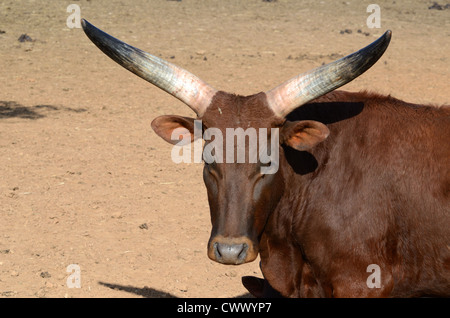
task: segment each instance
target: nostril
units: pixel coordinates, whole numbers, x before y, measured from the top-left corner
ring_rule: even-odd
[[[247,254],[248,246],[245,242],[244,244],[243,242],[241,252],[239,253],[238,258],[243,260],[243,258],[244,260]]]
[[[218,246],[220,244],[217,242],[215,242],[213,246],[214,246],[214,252],[218,260],[219,259],[221,258],[221,254]]]

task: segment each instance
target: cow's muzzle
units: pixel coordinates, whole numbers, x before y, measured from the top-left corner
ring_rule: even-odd
[[[208,254],[209,258],[219,263],[233,265],[237,265],[253,261],[257,256],[258,253],[253,243],[249,238],[245,237],[234,237],[230,238],[230,237],[217,236],[209,240],[208,249]]]

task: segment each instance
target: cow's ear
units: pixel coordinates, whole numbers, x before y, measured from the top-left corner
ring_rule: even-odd
[[[291,122],[287,121],[283,126],[281,133],[281,142],[297,150],[303,151],[310,149],[327,138],[329,134],[329,129],[323,124],[319,122],[315,121],[306,120],[304,121],[299,121]]]
[[[152,121],[151,126],[154,131],[163,139],[168,142],[172,144],[182,146],[194,141],[197,136],[194,135],[194,124],[195,126],[194,118],[185,117],[173,115],[164,115],[156,118]],[[200,131],[200,138],[201,136],[201,127],[199,127]]]

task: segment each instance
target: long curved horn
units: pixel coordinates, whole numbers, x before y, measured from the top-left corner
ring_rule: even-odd
[[[390,42],[392,32],[388,30],[378,39],[364,48],[354,53],[333,62],[297,76],[287,81],[271,90],[266,93],[268,104],[277,116],[284,117],[292,111],[306,103],[327,93],[351,81],[366,71],[382,56]]]
[[[102,51],[116,62],[125,68],[144,79],[174,96],[186,104],[201,117],[210,103],[212,98],[217,91],[194,75],[183,69],[166,61],[127,44],[109,35],[91,24],[82,18],[82,26],[86,34],[93,43]]]

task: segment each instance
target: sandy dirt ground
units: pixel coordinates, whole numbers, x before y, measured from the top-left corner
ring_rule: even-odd
[[[261,276],[257,261],[239,266],[226,266],[210,261],[205,253],[210,231],[209,209],[200,164],[175,164],[170,160],[171,146],[157,136],[150,127],[151,119],[163,114],[193,115],[192,111],[179,101],[120,67],[98,50],[87,38],[81,29],[67,27],[67,7],[73,3],[80,7],[82,17],[116,37],[189,70],[216,88],[245,95],[268,90],[295,75],[351,53],[369,44],[389,28],[393,33],[391,45],[378,63],[362,76],[343,88],[352,91],[367,89],[417,103],[450,104],[450,8],[446,2],[389,0],[367,1],[346,0],[338,1],[187,0],[177,1],[155,0],[79,0],[61,1],[1,0],[0,8],[0,297],[249,297],[240,280],[243,275]],[[377,3],[381,10],[381,28],[368,28],[366,21],[370,14],[366,10],[369,3]],[[80,267],[81,288],[68,288],[67,281],[73,282],[67,268],[71,263]]]

